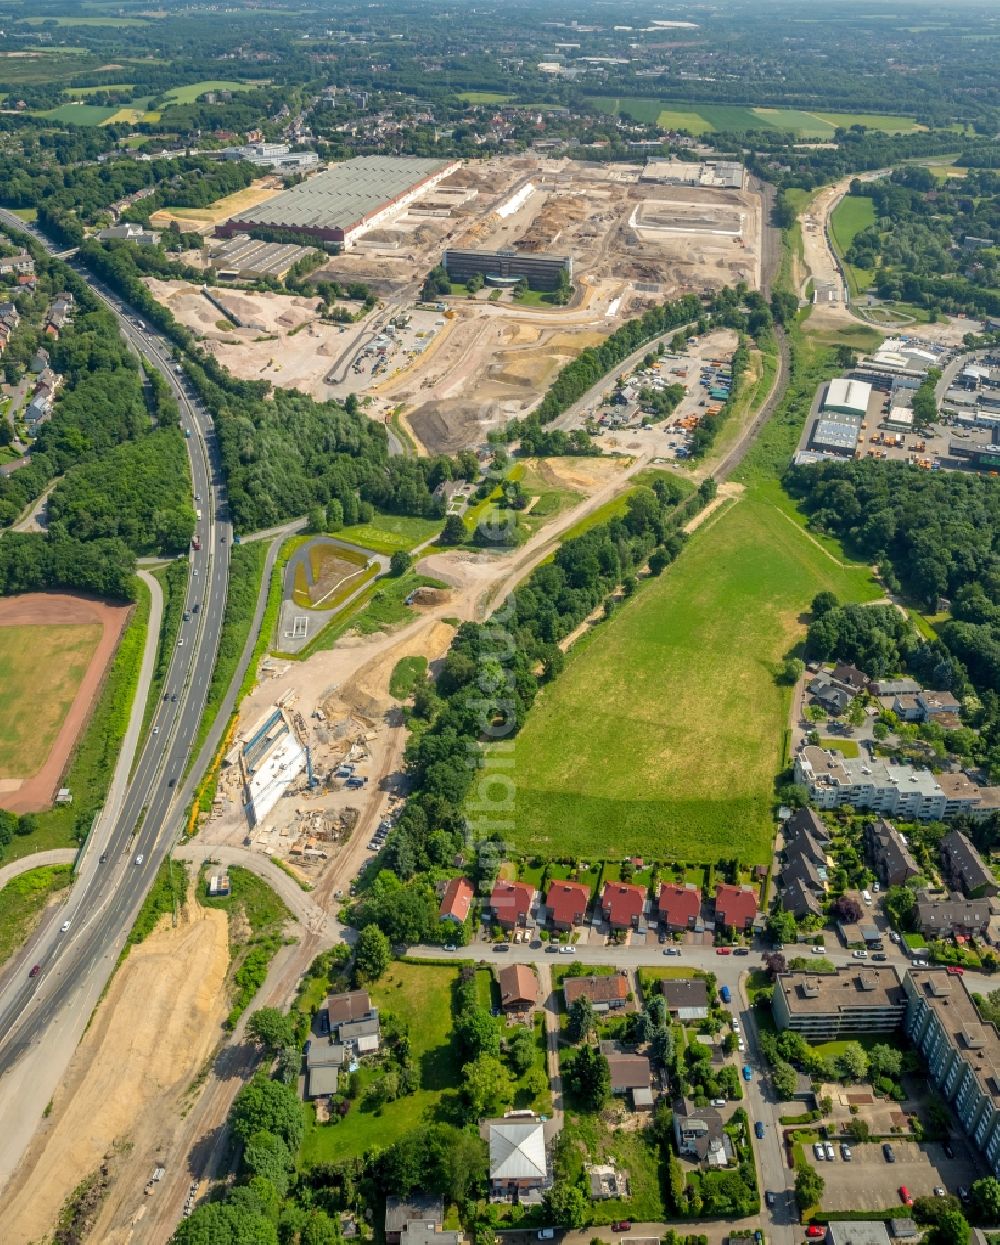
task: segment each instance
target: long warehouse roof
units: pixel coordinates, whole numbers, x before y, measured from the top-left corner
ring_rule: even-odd
[[[370,156],[356,158],[340,163],[263,203],[236,213],[232,219],[279,227],[349,228],[382,206],[401,196],[414,186],[444,168],[448,162],[437,159]]]

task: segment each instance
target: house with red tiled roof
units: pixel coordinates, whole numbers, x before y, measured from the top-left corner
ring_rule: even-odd
[[[559,880],[551,882],[546,898],[546,904],[553,927],[558,930],[569,930],[583,921],[590,899],[590,889],[586,885],[571,881]]]
[[[505,929],[511,930],[519,926],[526,927],[528,916],[535,901],[536,893],[533,887],[527,884],[498,880],[495,884],[491,893],[490,902],[494,921]]]
[[[452,921],[458,924],[463,924],[468,917],[474,896],[472,885],[463,877],[457,877],[450,880],[444,893],[439,911],[439,919]]]
[[[700,889],[691,884],[679,884],[665,883],[660,886],[658,897],[658,910],[660,923],[669,930],[685,930],[694,928],[701,913],[701,894]]]
[[[758,913],[756,890],[748,886],[736,886],[720,882],[716,888],[715,905],[716,923],[727,929],[743,931],[751,928]]]
[[[633,929],[637,927],[644,910],[646,898],[645,888],[629,883],[609,881],[605,883],[601,896],[601,907],[608,924],[615,929]]]

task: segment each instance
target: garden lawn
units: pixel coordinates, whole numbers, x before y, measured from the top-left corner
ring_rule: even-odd
[[[306,1167],[357,1157],[372,1148],[386,1149],[402,1135],[435,1118],[446,1092],[458,1093],[460,1072],[452,1042],[453,989],[460,970],[456,967],[400,962],[394,962],[381,980],[369,988],[370,997],[383,1015],[392,1015],[403,1021],[408,1028],[413,1054],[420,1068],[420,1089],[384,1106],[380,1113],[360,1110],[356,1102],[342,1123],[317,1125],[312,1104],[305,1105],[306,1130],[300,1153],[300,1165]]]
[[[844,601],[874,599],[877,591],[866,568],[842,564],[771,501],[769,490],[756,489],[697,531],[676,563],[624,605],[611,622],[595,628],[572,648],[563,675],[542,690],[516,742],[511,774],[516,784],[513,848],[560,857],[615,859],[630,853],[656,859],[711,861],[736,855],[746,864],[769,860],[774,776],[780,767],[783,734],[787,725],[788,693],[773,678],[784,656],[803,638],[802,614],[817,591],[832,590]]]

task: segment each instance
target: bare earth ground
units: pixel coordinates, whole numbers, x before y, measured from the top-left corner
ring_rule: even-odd
[[[283,189],[282,178],[270,175],[253,182],[251,186],[226,197],[205,208],[169,208],[154,212],[150,218],[152,228],[164,228],[175,222],[185,231],[203,233],[219,222],[228,218],[236,213],[261,204],[281,193]]]
[[[100,623],[102,634],[75,696],[47,757],[34,775],[25,780],[15,778],[0,780],[0,800],[7,810],[18,813],[39,811],[50,807],[74,747],[87,721],[129,615],[130,607],[113,605],[94,599],[61,593],[33,593],[0,599],[0,625],[46,625],[76,623]]]
[[[190,898],[175,929],[166,918],[145,942],[133,948],[110,987],[72,1061],[64,1085],[55,1096],[52,1109],[8,1187],[12,1192],[3,1213],[3,1237],[10,1242],[35,1241],[50,1231],[68,1194],[99,1165],[115,1143],[133,1142],[132,1152],[123,1158],[102,1219],[113,1212],[116,1190],[144,1184],[155,1164],[158,1133],[167,1121],[172,1128],[180,1098],[216,1045],[226,1013],[224,983],[229,961],[227,917],[222,911],[203,908]],[[105,1243],[125,1239],[101,1229],[100,1222],[90,1238]]]

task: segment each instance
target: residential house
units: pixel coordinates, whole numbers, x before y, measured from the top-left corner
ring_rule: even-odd
[[[311,1040],[306,1051],[306,1098],[315,1098],[327,1096],[337,1092],[340,1071],[347,1056],[346,1046],[327,1037],[318,1037]]]
[[[716,1109],[708,1107],[697,1108],[689,1099],[680,1099],[673,1104],[673,1122],[676,1148],[680,1156],[711,1167],[725,1167],[733,1160],[734,1155],[731,1141],[724,1131],[722,1118]]]
[[[660,989],[665,1001],[667,1010],[673,1018],[686,1022],[707,1019],[710,1007],[707,983],[704,978],[686,978],[682,979],[665,979],[660,982]]]
[[[823,1245],[891,1245],[890,1234],[883,1220],[849,1220],[841,1222],[834,1221],[827,1225]],[[890,1221],[890,1228],[897,1221]],[[898,1236],[893,1231],[892,1236]]]
[[[816,894],[825,891],[827,880],[827,863],[825,847],[813,837],[809,829],[804,828],[797,831],[791,831],[786,827],[783,850],[784,862],[781,869],[781,878],[783,886],[790,886],[796,881],[800,881]]]
[[[864,836],[870,859],[882,885],[886,887],[904,885],[911,877],[920,875],[920,869],[901,835],[892,824],[882,817],[865,827]]]
[[[883,702],[888,701],[887,707],[903,722],[914,722],[921,721],[923,716],[921,707],[916,693],[900,693],[888,698],[884,698]]]
[[[455,877],[449,881],[444,893],[439,910],[439,919],[451,921],[457,925],[462,925],[468,917],[474,897],[473,886],[463,877]]]
[[[607,881],[604,886],[601,895],[600,904],[605,919],[612,929],[621,930],[638,929],[643,918],[647,896],[645,888],[629,883]]]
[[[336,1040],[358,1055],[377,1053],[380,1045],[380,1026],[378,1009],[372,1006],[368,993],[364,989],[329,996],[325,1010],[326,1028],[331,1040]]]
[[[481,1133],[488,1144],[489,1156],[489,1178],[491,1198],[519,1202],[540,1202],[542,1192],[550,1183],[548,1160],[545,1144],[543,1121],[532,1112],[512,1112],[499,1119],[485,1120],[481,1126]]]
[[[568,977],[564,978],[563,985],[564,1003],[568,1011],[577,999],[584,997],[589,998],[594,1012],[605,1012],[611,1010],[617,1010],[626,1006],[630,993],[628,983],[627,974],[622,970],[611,975]]]
[[[427,1196],[415,1196],[405,1199],[389,1196],[386,1200],[384,1224],[384,1236],[386,1245],[401,1245],[402,1235],[410,1222],[441,1227],[445,1213],[441,1199]]]
[[[145,229],[140,225],[131,222],[128,222],[100,230],[96,235],[97,240],[102,242],[113,241],[124,241],[131,242],[137,245],[149,247],[158,245],[160,240],[160,234],[152,230]]]
[[[958,715],[961,709],[961,702],[951,693],[947,691],[920,691],[916,698],[921,711],[921,721],[931,721],[943,714]]]
[[[29,364],[29,371],[33,374],[42,374],[49,366],[50,359],[49,352],[43,347],[39,347],[35,352]]]
[[[833,682],[841,686],[846,690],[855,695],[866,690],[870,681],[867,675],[852,664],[837,663],[830,676]]]
[[[672,931],[693,930],[700,921],[702,899],[700,889],[692,884],[663,883],[660,887],[657,902],[660,923],[665,928]]]
[[[959,831],[952,831],[941,841],[940,848],[942,862],[946,873],[952,884],[960,887],[965,895],[971,898],[997,895],[1000,891],[996,877],[965,834]]]
[[[894,696],[901,694],[917,694],[921,689],[920,684],[911,678],[901,678],[872,681],[869,686],[870,692],[878,698]]]
[[[943,899],[934,900],[925,888],[918,892],[916,905],[917,923],[921,933],[930,938],[973,937],[985,937],[989,929],[995,906],[989,898],[969,899],[956,892]]]
[[[590,899],[590,890],[586,885],[576,882],[560,880],[551,882],[546,898],[546,903],[549,919],[554,929],[561,931],[568,931],[584,920]]]
[[[806,807],[795,811],[786,820],[783,827],[783,837],[786,842],[790,841],[803,831],[808,832],[812,839],[819,843],[828,842],[831,836],[827,827],[820,816],[811,808]]]
[[[822,907],[813,890],[804,882],[800,879],[795,879],[791,884],[784,887],[780,897],[780,903],[782,910],[791,913],[797,920],[810,916],[822,916]]]
[[[520,927],[527,927],[530,914],[536,899],[536,891],[529,884],[497,880],[491,893],[490,902],[494,922],[508,932]]]
[[[538,983],[534,971],[528,964],[512,964],[501,969],[498,976],[502,1010],[506,1012],[523,1012],[531,1009],[537,1003]]]
[[[757,895],[754,889],[748,886],[736,886],[725,883],[719,883],[716,890],[715,903],[716,924],[727,930],[743,932],[751,929],[758,914]]]
[[[74,303],[73,295],[64,291],[55,298],[49,308],[44,329],[45,335],[57,341],[61,331],[69,320]]]
[[[401,1236],[401,1245],[464,1245],[465,1240],[464,1233],[459,1229],[445,1229],[438,1224],[427,1221],[410,1220],[404,1225]]]
[[[15,304],[9,300],[0,302],[0,322],[7,326],[10,332],[17,328],[20,322],[20,314]]]
[[[835,716],[843,714],[850,706],[854,697],[850,692],[835,683],[825,675],[819,675],[808,684],[809,693],[819,705],[829,713]]]
[[[614,1096],[625,1096],[635,1092],[650,1089],[651,1067],[648,1057],[624,1050],[618,1043],[611,1041],[601,1042],[601,1050],[607,1059],[609,1067],[611,1091]]]
[[[34,273],[35,267],[33,258],[27,253],[22,251],[16,255],[0,257],[0,276],[15,275],[30,275]]]

